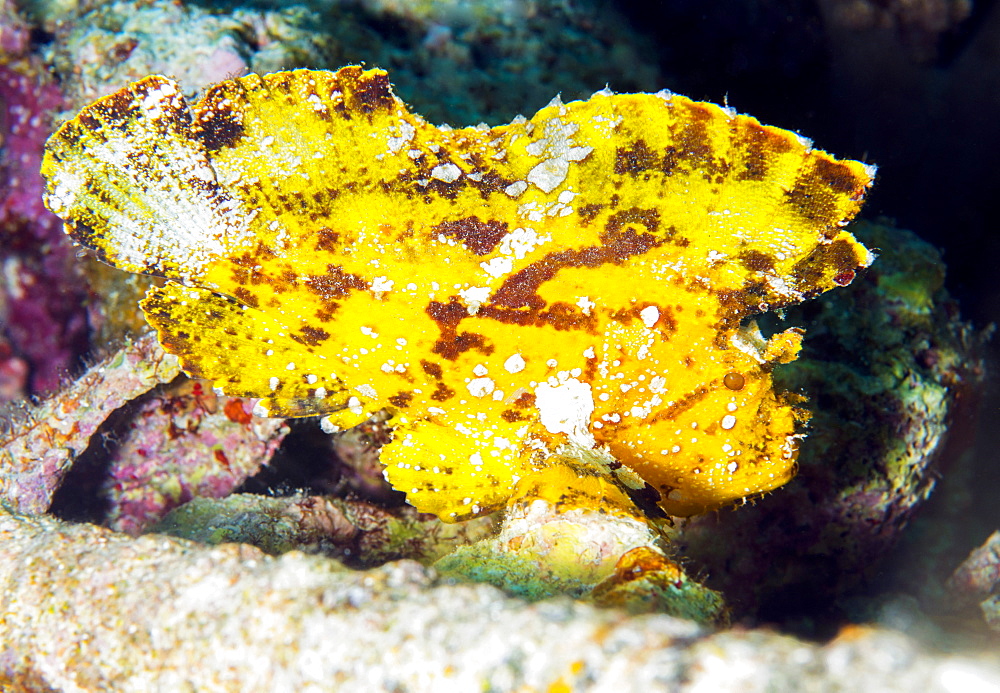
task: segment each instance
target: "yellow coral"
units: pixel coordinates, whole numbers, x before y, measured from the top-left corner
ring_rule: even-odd
[[[89,106],[50,138],[43,167],[49,208],[64,218],[73,237],[119,268],[174,279],[149,293],[141,305],[167,350],[180,356],[189,374],[211,379],[228,394],[262,397],[259,414],[275,416],[329,415],[331,425],[350,427],[383,407],[393,411],[394,440],[382,450],[387,477],[418,508],[451,521],[494,510],[505,503],[519,480],[546,468],[562,446],[602,449],[620,482],[673,515],[695,514],[779,486],[793,475],[801,410],[771,386],[772,365],[795,359],[802,333],[791,329],[766,341],[746,319],[754,314],[799,302],[850,280],[873,256],[841,227],[856,213],[874,170],[857,162],[836,160],[792,133],[674,94],[594,94],[588,101],[550,104],[532,117],[498,127],[436,128],[412,113],[392,94],[385,72],[348,67],[336,72],[300,71],[248,76],[218,84],[191,108],[169,78],[150,76]]]

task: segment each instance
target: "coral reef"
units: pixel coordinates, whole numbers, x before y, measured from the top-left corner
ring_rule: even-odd
[[[574,98],[589,94],[597,85],[612,84],[616,89],[633,91],[658,89],[658,73],[650,46],[609,7],[599,10],[587,2],[568,3],[561,0],[515,0],[498,3],[331,2],[319,0],[281,9],[251,9],[235,4],[227,14],[195,4],[155,0],[80,1],[76,0],[30,0],[31,16],[55,38],[43,54],[62,78],[72,102],[81,105],[129,81],[155,72],[172,75],[193,93],[200,87],[249,70],[262,73],[297,67],[330,68],[357,61],[391,69],[406,99],[422,102],[424,113],[434,122],[477,122],[489,118],[508,119],[561,93]]]
[[[326,62],[321,34],[315,33],[318,17],[302,8],[257,12],[246,9],[223,15],[192,3],[181,4],[164,0],[116,0],[77,8],[73,21],[67,21],[64,13],[48,15],[63,20],[50,26],[56,40],[47,46],[44,57],[61,77],[66,97],[73,104],[83,104],[112,91],[119,85],[152,73],[165,73],[177,76],[193,94],[211,83],[250,71],[265,71]]]
[[[61,379],[74,369],[87,346],[86,288],[73,251],[61,231],[61,222],[42,205],[42,181],[39,171],[44,142],[52,130],[51,112],[64,106],[62,93],[37,56],[28,53],[28,27],[5,2],[0,19],[0,41],[6,49],[0,57],[0,246],[0,376],[0,401],[13,401],[28,394],[41,395],[55,390]]]
[[[205,385],[179,377],[177,359],[162,352],[155,340],[149,335],[125,346],[89,368],[81,377],[38,405],[9,405],[0,444],[0,498],[20,512],[40,513],[50,509],[62,515],[100,522],[135,535],[177,505],[197,496],[217,497],[227,495],[270,458],[288,428],[279,420],[257,420],[248,413],[253,404],[236,398],[217,397]],[[58,493],[68,474],[75,475],[64,494]],[[155,386],[173,382],[166,389]]]
[[[954,608],[956,604],[977,603],[988,626],[1000,634],[1000,531],[996,531],[979,547],[975,549],[963,563],[954,572],[947,582],[949,608]]]
[[[21,14],[19,9],[14,2],[5,2],[0,5],[0,52],[5,56],[23,56],[29,51],[30,37],[32,28]]]
[[[95,527],[13,515],[0,508],[0,590],[5,596],[0,622],[0,681],[16,690],[158,690],[240,691],[285,689],[354,691],[527,690],[803,690],[854,687],[860,679],[874,691],[916,691],[987,690],[1000,676],[1000,665],[994,653],[974,657],[935,654],[902,634],[875,628],[852,628],[824,646],[765,631],[710,633],[691,622],[660,615],[629,617],[626,613],[562,600],[529,604],[486,585],[453,585],[411,561],[394,562],[370,571],[349,571],[324,558],[293,552],[274,559],[245,544],[208,547],[166,537],[131,538]]]
[[[49,509],[53,495],[76,458],[90,445],[91,439],[111,414],[158,384],[171,380],[181,372],[176,358],[163,352],[152,337],[148,336],[122,348],[94,365],[82,376],[37,406],[7,407],[0,451],[0,498],[15,509],[27,513],[42,513]]]
[[[41,206],[40,150],[55,121],[153,71],[176,77],[192,102],[211,82],[252,72],[361,63],[388,68],[401,98],[434,123],[506,122],[562,93],[567,102],[608,84],[616,91],[654,91],[664,85],[752,112],[880,167],[878,211],[899,215],[924,236],[948,246],[950,286],[983,324],[995,318],[999,295],[989,263],[998,251],[993,202],[997,10],[963,1],[753,0],[731,4],[505,0],[304,0],[289,6],[269,0],[25,0],[0,3],[0,398],[19,403],[0,410],[0,690],[137,690],[384,689],[599,690],[627,687],[689,691],[849,689],[862,679],[875,690],[994,690],[1000,675],[996,654],[941,655],[980,646],[1000,627],[995,534],[943,579],[997,525],[993,503],[999,466],[969,445],[983,366],[983,337],[962,321],[942,285],[945,266],[935,250],[903,231],[860,223],[848,229],[879,257],[847,288],[758,321],[763,336],[800,324],[808,330],[798,362],[774,368],[775,389],[805,395],[813,418],[800,448],[798,479],[742,507],[668,525],[636,477],[581,474],[568,463],[514,485],[510,513],[448,525],[411,507],[382,479],[379,453],[399,412],[384,410],[355,428],[327,436],[315,420],[265,422],[247,417],[253,401],[213,393],[209,383],[186,378],[148,336],[137,303],[156,279],[121,272],[71,250],[56,218]],[[821,645],[750,626],[761,624],[834,639]],[[641,167],[641,150],[623,153],[624,166]],[[649,230],[633,219],[622,227],[640,237]]]
[[[652,45],[623,21],[612,5],[600,6],[588,0],[569,2],[562,0],[487,0],[471,2],[405,2],[377,0],[359,0],[346,12],[333,10],[337,21],[328,23],[338,59],[324,66],[330,68],[354,62],[376,65],[390,71],[404,101],[419,105],[419,111],[433,123],[506,122],[521,113],[530,112],[557,93],[568,99],[585,98],[598,86],[609,85],[618,91],[651,91],[662,87]],[[325,3],[320,0],[314,6],[322,7]]]
[[[115,413],[96,435],[94,444],[75,462],[71,490],[63,496],[57,493],[53,510],[64,516],[86,518],[87,507],[80,507],[81,495],[102,510],[99,519],[106,527],[136,535],[173,508],[193,498],[220,498],[229,494],[270,459],[288,430],[281,420],[256,418],[251,415],[253,401],[215,395],[207,383],[180,378],[131,401],[128,406]]]
[[[328,555],[351,567],[371,567],[402,558],[412,559],[428,565],[462,545],[479,540],[493,532],[492,521],[486,518],[459,524],[444,524],[405,505],[391,510],[358,499],[327,496],[309,496],[269,497],[251,494],[236,494],[223,499],[197,498],[169,513],[146,532],[171,535],[213,545],[234,542],[250,544],[272,555],[279,555],[292,550]]]
[[[720,626],[727,623],[728,613],[722,596],[691,579],[677,562],[668,558],[663,526],[649,520],[626,493],[589,471],[593,462],[586,453],[573,453],[571,457],[521,481],[501,520],[498,531],[480,541],[459,547],[433,564],[445,576],[453,575],[502,587],[506,592],[536,600],[564,594],[606,606],[615,606],[636,613],[653,611],[688,619],[707,625]]]

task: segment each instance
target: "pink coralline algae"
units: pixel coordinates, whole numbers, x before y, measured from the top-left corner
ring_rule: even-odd
[[[13,401],[23,396],[28,378],[28,365],[23,359],[17,356],[8,340],[0,333],[0,402]]]
[[[27,23],[19,14],[13,3],[8,1],[0,4],[0,54],[19,56],[25,53],[29,45],[31,29]]]
[[[148,337],[123,348],[109,357],[98,362],[77,380],[37,406],[7,413],[4,419],[7,430],[0,432],[0,498],[17,511],[34,514],[47,512],[54,494],[77,457],[88,447],[91,439],[112,413],[157,385],[174,379],[180,371],[176,358],[163,354],[152,338]]]
[[[36,514],[51,510],[66,515],[91,513],[86,517],[134,535],[175,507],[195,497],[224,497],[267,462],[288,430],[281,420],[253,419],[249,414],[254,401],[216,396],[200,383],[179,376],[179,367],[174,357],[164,354],[150,335],[129,344],[90,368],[80,378],[37,406],[8,417],[8,430],[0,433],[0,497],[14,510]],[[102,507],[99,517],[86,505]]]
[[[0,340],[9,348],[0,350],[0,377],[4,385],[0,397],[7,401],[26,394],[39,394],[54,391],[66,373],[73,369],[87,345],[86,290],[73,250],[61,231],[61,222],[42,205],[43,182],[39,170],[44,142],[52,129],[51,114],[64,106],[61,93],[50,77],[45,74],[35,58],[14,59],[6,61],[0,57],[0,229],[0,328]],[[5,41],[20,45],[14,32],[6,29],[0,32]]]
[[[115,530],[137,535],[170,510],[194,498],[224,498],[269,460],[288,429],[281,420],[252,417],[253,400],[215,395],[204,382],[182,378],[164,388],[158,388],[125,409],[102,437],[110,443],[95,448],[100,465],[107,468],[95,494],[108,507],[102,523]]]

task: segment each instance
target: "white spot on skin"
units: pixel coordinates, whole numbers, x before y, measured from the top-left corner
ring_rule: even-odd
[[[357,392],[366,397],[373,399],[377,399],[378,395],[376,390],[372,386],[367,384],[362,384],[364,385],[359,385],[354,388]]]
[[[148,118],[152,120],[163,118],[162,104],[169,101],[177,92],[177,85],[169,81],[162,81],[157,88],[150,90],[142,100],[141,107],[146,113]]]
[[[292,371],[290,370],[295,370],[296,367],[294,362],[290,362],[286,365],[286,369]]]
[[[504,363],[504,368],[510,373],[517,373],[525,369],[526,364],[523,358],[520,354],[514,354],[507,359]]]
[[[511,272],[513,268],[513,262],[511,258],[507,257],[497,257],[487,262],[480,263],[480,267],[488,274],[494,278],[498,278]]]
[[[504,189],[504,192],[509,196],[513,198],[517,198],[527,189],[528,185],[526,181],[516,181]]]
[[[390,151],[395,154],[407,143],[412,139],[415,133],[415,129],[412,124],[407,121],[402,120],[399,127],[400,133],[400,137],[389,137],[387,141],[387,145]]]
[[[518,215],[525,217],[530,221],[537,222],[541,221],[544,218],[537,202],[530,202],[525,204],[520,205],[518,209]]]
[[[573,441],[588,448],[593,448],[597,444],[590,430],[590,419],[595,407],[590,384],[581,382],[575,378],[571,378],[554,387],[548,383],[542,383],[535,389],[536,403],[542,425],[551,433],[564,433]]]
[[[280,379],[275,376],[269,377],[269,386],[271,391],[275,391],[280,383]]]
[[[492,440],[492,445],[497,448],[502,449],[509,449],[513,450],[517,448],[506,438],[498,436],[495,436]]]
[[[587,316],[591,315],[591,311],[597,305],[587,297],[585,296],[578,299],[576,305],[581,308],[582,312]]]
[[[374,293],[379,294],[392,290],[394,283],[394,281],[385,276],[374,277],[372,282],[371,289]]]
[[[525,150],[530,156],[546,157],[530,171],[526,177],[528,181],[547,193],[551,192],[565,181],[569,168],[570,162],[583,160],[592,152],[594,148],[573,146],[572,137],[580,127],[574,123],[565,123],[559,118],[552,118],[545,126],[543,137],[529,144]]]
[[[639,360],[645,360],[649,354],[649,350],[653,345],[655,341],[655,335],[651,332],[650,332],[645,344],[640,345],[636,355]]]
[[[471,395],[478,398],[484,397],[494,391],[495,385],[492,379],[484,377],[471,380],[467,385],[467,389]]]
[[[458,293],[467,305],[467,312],[471,315],[475,315],[478,311],[481,305],[489,299],[490,291],[490,287],[471,287],[471,288],[460,290]]]
[[[488,373],[488,368],[483,364],[478,364],[474,367],[473,372],[478,377],[486,376]]]
[[[447,183],[453,182],[461,176],[462,172],[460,168],[451,162],[444,164],[440,164],[434,167],[431,172],[431,177]]]
[[[569,170],[569,163],[566,159],[560,158],[554,158],[543,161],[537,165],[528,173],[526,177],[528,181],[536,186],[546,193],[550,193],[558,187],[564,182]]]
[[[534,229],[518,227],[504,236],[498,246],[498,252],[502,255],[512,256],[516,259],[521,260],[530,252],[539,246],[551,240],[551,235],[539,235]]]
[[[729,414],[724,416],[720,423],[721,427],[725,430],[730,430],[735,426],[736,422],[736,418],[733,414]]]
[[[801,301],[803,297],[801,293],[795,290],[784,281],[781,277],[773,275],[766,275],[765,280],[775,294],[786,297],[794,301]]]
[[[652,329],[658,320],[660,316],[659,310],[656,306],[650,305],[640,311],[640,316],[644,324],[647,328]]]

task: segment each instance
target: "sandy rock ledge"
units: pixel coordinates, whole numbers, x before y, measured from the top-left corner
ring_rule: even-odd
[[[293,552],[274,559],[249,546],[232,544],[209,548],[190,542],[153,535],[133,538],[95,527],[0,511],[0,687],[5,691],[293,690],[304,691],[722,690],[821,690],[867,680],[869,690],[900,691],[1000,690],[1000,667],[994,659],[932,655],[902,634],[876,629],[855,629],[823,647],[764,631],[709,632],[685,621],[663,616],[629,616],[560,599],[529,604],[487,586],[444,584],[416,562],[400,561],[369,571],[348,571],[332,560]]]

